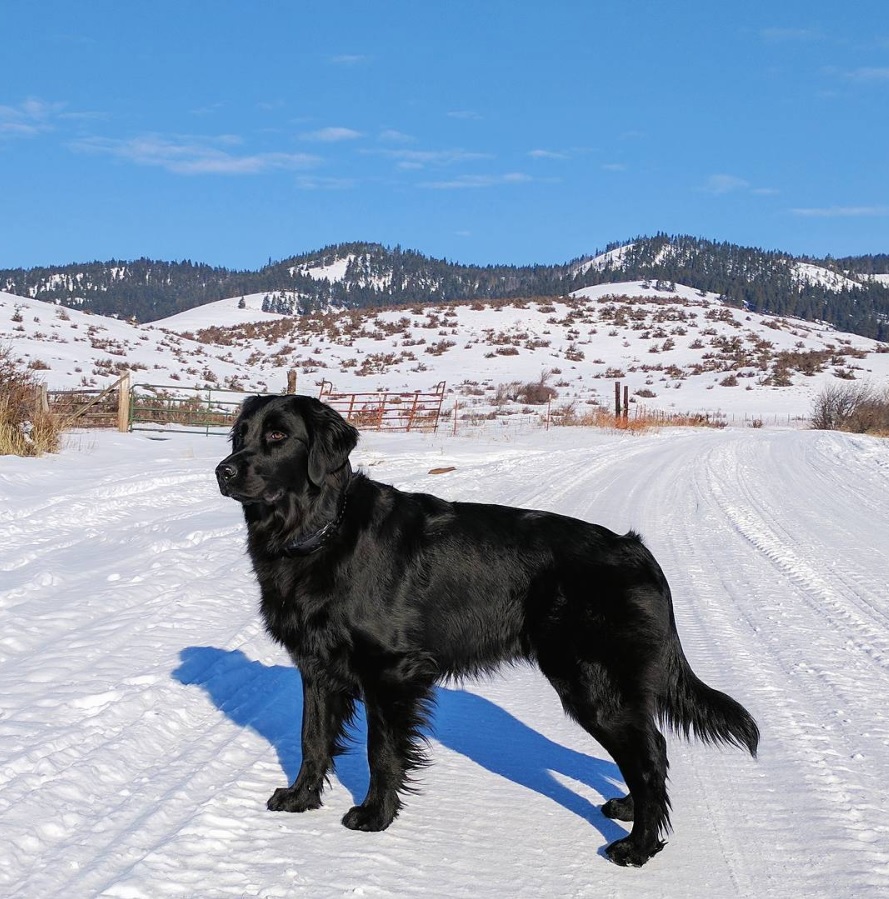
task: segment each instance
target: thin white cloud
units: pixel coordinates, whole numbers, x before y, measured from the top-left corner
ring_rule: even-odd
[[[529,175],[518,172],[513,172],[496,175],[461,175],[452,179],[441,181],[423,182],[419,186],[424,188],[442,190],[455,190],[489,188],[497,186],[525,183],[533,180]]]
[[[755,186],[746,179],[738,176],[726,173],[718,173],[709,176],[699,190],[714,196],[721,196],[736,193],[765,197],[777,195],[781,192],[777,188],[766,186]]]
[[[863,217],[877,217],[889,215],[889,206],[841,206],[794,208],[790,210],[793,215],[812,218],[840,218]]]
[[[611,172],[622,172],[627,170],[627,165],[623,163],[607,163],[600,166],[603,170]]]
[[[34,98],[29,98],[16,106],[0,105],[0,136],[11,137],[32,137],[53,129],[53,121],[61,112],[66,104],[49,102]]]
[[[353,179],[326,177],[304,176],[299,176],[296,180],[296,185],[299,189],[308,191],[331,190],[343,190],[350,189],[356,186],[357,182]]]
[[[385,129],[378,134],[378,138],[381,142],[392,143],[411,143],[415,141],[415,137],[395,129]]]
[[[220,101],[192,109],[190,114],[197,116],[208,116],[214,114],[224,107],[224,103]]]
[[[861,67],[848,71],[844,74],[848,80],[867,83],[874,83],[889,82],[889,67]]]
[[[567,154],[562,152],[554,151],[543,149],[536,149],[529,152],[528,155],[533,158],[538,159],[564,160],[569,158]]]
[[[218,145],[231,146],[241,141],[233,135],[225,135],[210,141],[198,138],[170,138],[157,135],[148,135],[125,140],[102,138],[88,138],[72,142],[70,146],[77,151],[116,157],[136,164],[159,167],[176,174],[187,175],[217,174],[224,175],[246,175],[278,170],[305,169],[321,161],[316,157],[305,154],[271,152],[252,154],[238,154],[222,149]]]
[[[346,141],[358,139],[362,136],[361,132],[345,127],[327,127],[301,135],[302,139],[310,141],[330,143]]]
[[[742,178],[728,174],[715,174],[708,177],[702,189],[706,192],[715,195],[722,195],[741,190],[745,190],[750,187],[749,182]]]
[[[447,116],[451,118],[463,120],[479,121],[483,118],[480,114],[472,110],[455,110],[447,113]]]
[[[362,54],[340,54],[329,58],[329,62],[334,65],[351,66],[362,64],[370,60],[370,57]]]
[[[789,41],[804,42],[817,41],[822,39],[823,35],[821,31],[815,28],[802,27],[796,28],[789,28],[771,27],[762,29],[761,28],[760,35],[764,40],[772,42],[785,42]]]
[[[467,151],[461,149],[435,150],[430,151],[406,149],[381,149],[367,152],[377,153],[396,161],[398,168],[406,170],[415,170],[429,168],[446,167],[467,162],[493,158],[490,154]]]

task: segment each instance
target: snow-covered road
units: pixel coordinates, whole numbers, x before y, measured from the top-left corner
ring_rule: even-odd
[[[487,436],[365,435],[354,458],[377,479],[454,498],[545,508],[642,533],[670,578],[682,642],[698,675],[746,704],[763,729],[760,759],[669,738],[674,832],[665,850],[640,871],[615,868],[600,850],[625,831],[596,808],[619,789],[619,775],[607,755],[563,715],[550,686],[533,670],[521,668],[484,682],[442,687],[423,789],[385,834],[362,834],[343,829],[339,818],[368,783],[360,746],[343,760],[321,811],[295,816],[266,812],[265,798],[294,775],[299,763],[299,677],[260,628],[238,507],[217,494],[211,470],[227,446],[222,439],[179,434],[165,440],[107,433],[78,435],[61,456],[30,460],[0,458],[0,895],[18,897],[308,896],[538,897],[543,896],[878,897],[889,887],[889,442],[832,433],[767,430],[670,431],[635,437],[567,429],[518,435],[505,429]]]

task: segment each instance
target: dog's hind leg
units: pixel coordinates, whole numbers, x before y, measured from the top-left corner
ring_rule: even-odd
[[[394,819],[402,806],[400,794],[411,790],[411,772],[427,762],[422,750],[423,737],[421,731],[428,719],[432,700],[432,682],[405,682],[395,678],[385,677],[381,681],[365,689],[368,733],[368,758],[370,773],[369,789],[364,801],[348,811],[341,822],[352,830],[379,831],[386,829]]]
[[[633,825],[630,835],[609,845],[605,851],[611,860],[620,865],[640,866],[662,849],[664,844],[659,835],[669,826],[669,801],[666,788],[667,761],[665,740],[656,727],[652,716],[639,715],[631,712],[589,731],[615,760],[629,789],[629,796],[607,802],[602,811],[611,818],[632,817]]]
[[[605,850],[608,857],[619,865],[640,866],[664,847],[659,834],[669,826],[669,801],[666,788],[667,767],[666,742],[656,726],[653,713],[645,699],[632,697],[619,690],[600,665],[582,662],[570,675],[561,664],[558,675],[541,659],[541,668],[556,688],[567,714],[579,723],[612,757],[618,766],[629,790],[629,796],[605,804],[603,811],[608,817],[634,821],[630,836],[610,844]]]
[[[322,805],[321,796],[333,758],[344,750],[344,730],[354,713],[354,701],[347,693],[325,689],[312,678],[303,673],[302,761],[298,775],[290,787],[276,789],[266,805],[272,811],[301,812],[318,808]]]

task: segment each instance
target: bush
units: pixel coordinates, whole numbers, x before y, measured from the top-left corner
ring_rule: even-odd
[[[495,396],[493,401],[495,405],[503,405],[508,402],[514,402],[526,405],[545,405],[558,396],[558,391],[554,388],[545,383],[550,373],[545,371],[538,381],[525,383],[515,382],[498,385]]]
[[[38,407],[38,384],[32,372],[21,368],[12,355],[10,348],[0,346],[0,455],[34,456],[58,450],[62,428],[60,419],[51,413]]]
[[[878,390],[868,384],[829,384],[815,401],[809,424],[815,429],[840,430],[855,433],[889,436],[889,388]]]

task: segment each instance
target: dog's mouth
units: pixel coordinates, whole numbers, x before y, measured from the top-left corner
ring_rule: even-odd
[[[225,485],[221,485],[220,490],[222,494],[244,505],[257,504],[273,505],[283,498],[286,491],[281,487],[268,487],[262,491],[257,495],[239,492],[238,490]]]

